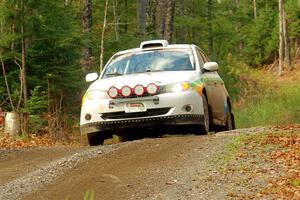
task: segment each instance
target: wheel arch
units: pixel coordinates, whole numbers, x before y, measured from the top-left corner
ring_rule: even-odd
[[[207,92],[205,87],[203,87],[202,90],[202,94],[204,94],[206,98],[208,106],[209,116],[210,120],[209,118],[210,123],[209,128],[210,126],[209,131],[213,131],[215,130],[215,126],[213,121],[214,119],[212,107],[208,99],[208,97]]]

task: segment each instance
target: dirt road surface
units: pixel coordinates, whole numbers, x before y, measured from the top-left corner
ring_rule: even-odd
[[[56,199],[83,199],[85,193],[89,190],[94,193],[94,199],[172,199],[227,199],[227,194],[218,183],[211,183],[204,178],[215,173],[215,163],[209,161],[223,152],[226,144],[231,141],[235,134],[225,133],[227,134],[216,134],[205,136],[175,136],[152,139],[145,139],[112,145],[106,145],[97,147],[75,148],[54,148],[11,151],[0,150],[0,199]]]

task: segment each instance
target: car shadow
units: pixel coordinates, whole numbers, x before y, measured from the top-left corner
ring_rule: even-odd
[[[119,138],[119,142],[121,142],[137,140],[148,138],[158,138],[176,135],[176,136],[197,135],[205,135],[201,132],[201,128],[200,126],[190,125],[178,125],[174,126],[160,126],[142,127],[138,127],[122,129],[113,132],[113,135],[115,135]]]

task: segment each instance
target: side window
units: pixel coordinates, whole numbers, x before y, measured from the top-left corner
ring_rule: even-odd
[[[203,66],[205,62],[202,57],[200,52],[197,48],[196,50],[198,59],[200,65],[200,69],[203,69]]]
[[[209,60],[205,54],[201,51],[200,52],[200,53],[204,61],[205,62],[209,62]]]

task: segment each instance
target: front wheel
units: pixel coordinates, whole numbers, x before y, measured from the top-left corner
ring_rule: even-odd
[[[87,138],[90,146],[92,146],[103,145],[105,138],[99,133],[89,133],[88,135],[87,133]]]
[[[228,131],[236,129],[235,128],[234,116],[231,112],[231,111],[230,109],[226,115],[226,117],[225,126],[218,126],[218,129],[217,127],[216,132]]]
[[[231,115],[231,110],[227,115],[226,120],[226,124],[224,130],[225,128],[225,131],[233,130],[235,128],[234,125],[234,118],[232,113]]]
[[[206,96],[207,95],[203,94],[202,99],[204,114],[204,124],[202,126],[202,133],[204,134],[208,134],[208,133],[210,129],[210,115],[209,108]]]

